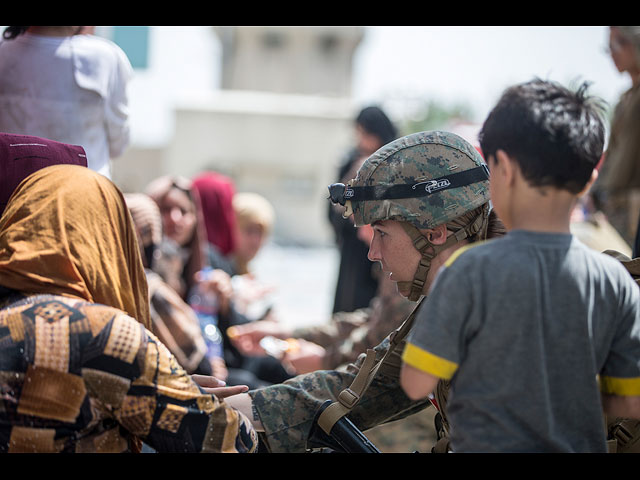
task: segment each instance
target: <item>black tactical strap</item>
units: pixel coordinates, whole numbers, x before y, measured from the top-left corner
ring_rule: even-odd
[[[475,183],[488,180],[489,176],[487,167],[483,165],[475,168],[434,179],[408,184],[384,185],[367,186],[355,187],[347,186],[344,195],[345,199],[357,201],[379,200],[423,197],[449,189],[463,187]]]

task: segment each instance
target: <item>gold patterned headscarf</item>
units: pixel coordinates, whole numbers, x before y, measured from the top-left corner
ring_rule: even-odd
[[[26,178],[15,190],[0,220],[0,285],[25,293],[46,293],[78,297],[94,303],[99,303],[120,309],[150,329],[150,323],[147,285],[136,236],[135,228],[121,192],[109,179],[84,167],[69,165],[56,165],[39,170]]]

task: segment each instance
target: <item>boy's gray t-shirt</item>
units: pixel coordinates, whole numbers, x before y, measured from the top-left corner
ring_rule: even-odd
[[[640,290],[619,261],[588,248],[572,235],[515,230],[503,237],[473,246],[454,256],[440,272],[416,319],[405,352],[405,362],[437,376],[452,375],[447,413],[451,427],[451,444],[455,452],[606,452],[606,443],[598,374],[604,390],[616,394],[635,392],[640,382]]]

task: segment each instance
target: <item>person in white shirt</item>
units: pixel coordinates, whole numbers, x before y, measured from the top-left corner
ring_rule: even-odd
[[[71,26],[32,26],[28,27],[7,27],[0,43],[0,132],[38,136],[61,142],[80,145],[85,149],[89,168],[111,179],[110,160],[121,155],[129,144],[130,134],[127,86],[133,75],[133,69],[125,53],[114,42],[86,33],[85,27]]]

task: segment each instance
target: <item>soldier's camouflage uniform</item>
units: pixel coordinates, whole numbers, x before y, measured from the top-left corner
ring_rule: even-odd
[[[323,361],[322,369],[334,369],[356,361],[360,353],[379,344],[391,331],[400,326],[416,305],[399,294],[394,283],[384,277],[381,281],[382,287],[368,308],[359,309],[353,312],[340,312],[333,315],[331,321],[322,325],[297,329],[294,333],[294,338],[302,338],[323,346],[326,352]],[[416,451],[429,451],[435,442],[436,436],[434,429],[434,409],[429,409],[404,419],[378,426],[366,432],[367,438],[383,452],[393,452],[400,453]]]
[[[428,192],[419,197],[413,195],[388,197],[371,201],[350,201],[346,203],[346,215],[353,213],[356,227],[385,219],[398,220],[422,229],[429,228],[451,221],[477,209],[483,209],[473,224],[462,224],[456,232],[454,241],[484,233],[472,229],[480,225],[486,228],[486,223],[475,222],[486,218],[489,192],[487,174],[482,172],[486,167],[478,151],[462,138],[451,133],[434,131],[412,134],[387,144],[366,160],[350,187],[372,187],[376,190],[399,189]],[[304,452],[315,414],[327,399],[336,400],[339,393],[351,385],[364,360],[364,353],[353,363],[340,370],[324,370],[298,376],[281,384],[249,392],[255,413],[266,430],[261,437],[271,452]],[[432,403],[429,399],[411,401],[398,383],[405,341],[400,341],[381,366],[365,394],[349,413],[349,418],[360,430],[365,431],[375,426],[407,417],[423,410]],[[391,343],[388,335],[375,349],[377,362],[384,356]],[[448,181],[454,182],[455,174],[464,172],[465,180],[450,189]],[[431,245],[437,254],[438,247]],[[470,173],[474,180],[468,181]]]
[[[259,416],[265,430],[263,437],[270,452],[302,452],[306,450],[307,440],[314,418],[314,414],[327,399],[336,400],[338,393],[351,385],[365,356],[361,354],[357,361],[347,366],[344,370],[324,370],[298,376],[280,384],[249,392],[252,398],[255,413]],[[429,400],[412,401],[406,396],[399,383],[399,375],[404,342],[401,342],[378,372],[365,395],[349,415],[350,420],[361,430],[366,430],[377,425],[402,418],[422,410],[431,404]],[[378,361],[388,348],[389,342],[388,337],[375,348]]]
[[[353,312],[339,312],[334,314],[328,323],[320,325],[296,329],[293,333],[293,338],[301,338],[325,347],[322,369],[333,369],[356,360],[360,353],[379,344],[391,331],[400,326],[415,306],[415,303],[408,300],[399,294],[395,285],[387,276],[380,279],[380,287],[377,295],[371,302],[368,308],[359,309]]]

